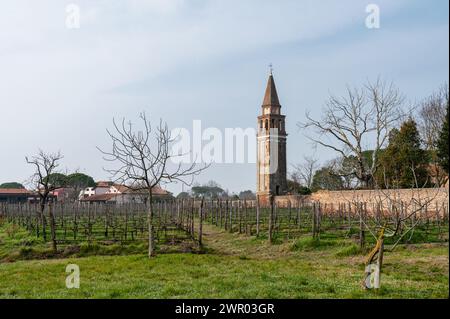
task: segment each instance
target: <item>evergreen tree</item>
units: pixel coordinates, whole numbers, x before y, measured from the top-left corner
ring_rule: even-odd
[[[313,178],[312,187],[312,191],[325,190],[339,190],[343,189],[343,181],[341,177],[336,174],[331,167],[324,167],[316,171]]]
[[[8,182],[0,185],[0,189],[25,189],[25,188],[22,184],[15,182]]]
[[[385,151],[381,154],[380,162],[381,166],[377,175],[377,181],[380,187],[397,188],[401,188],[422,187],[426,185],[428,179],[427,166],[429,161],[427,152],[421,148],[421,142],[419,133],[415,120],[409,119],[402,124],[400,130],[394,129],[390,132],[389,140],[389,144]]]

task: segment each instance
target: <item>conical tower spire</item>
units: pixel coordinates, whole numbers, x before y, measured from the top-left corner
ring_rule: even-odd
[[[272,72],[270,69],[270,73],[268,81],[262,106],[281,106],[279,101],[275,84]]]

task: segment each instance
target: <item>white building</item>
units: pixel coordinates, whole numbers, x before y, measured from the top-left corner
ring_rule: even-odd
[[[139,202],[145,202],[147,198],[147,191],[135,191],[124,185],[116,184],[112,182],[106,182],[102,181],[98,182],[96,187],[90,187],[85,189],[80,192],[79,197],[79,201],[90,202],[112,202],[116,203]],[[155,198],[163,199],[172,197],[171,193],[159,187],[155,187],[152,192]]]

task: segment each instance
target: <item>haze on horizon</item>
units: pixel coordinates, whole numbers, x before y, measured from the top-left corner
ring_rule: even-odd
[[[64,154],[63,169],[87,173],[97,180],[106,180],[110,178],[103,169],[105,163],[96,147],[107,148],[111,145],[105,130],[112,127],[112,119],[125,117],[136,122],[139,112],[144,111],[155,120],[164,119],[171,128],[179,127],[191,130],[194,120],[201,120],[203,128],[214,127],[219,129],[256,127],[268,74],[268,64],[273,62],[275,79],[283,113],[287,116],[288,145],[288,166],[300,161],[304,155],[315,155],[323,163],[337,156],[324,149],[314,148],[296,125],[309,109],[314,117],[320,117],[320,110],[330,93],[342,95],[347,85],[358,86],[379,76],[396,84],[407,98],[407,105],[413,105],[449,81],[449,42],[448,0],[428,2],[419,0],[375,1],[348,0],[342,1],[251,0],[247,1],[154,0],[70,1],[81,8],[80,29],[66,28],[66,2],[46,0],[38,1],[18,0],[2,4],[0,15],[0,139],[2,147],[0,159],[0,183],[13,181],[24,182],[32,173],[32,168],[25,161],[25,156],[35,154],[39,148],[52,152],[60,150]],[[256,188],[256,164],[218,164],[211,167],[196,180],[201,183],[213,180],[232,193]],[[365,27],[366,5],[376,3],[381,9],[381,29],[369,29]],[[181,185],[171,185],[168,189],[176,193],[181,192]]]

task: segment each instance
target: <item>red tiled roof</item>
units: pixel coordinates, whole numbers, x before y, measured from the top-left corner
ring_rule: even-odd
[[[134,190],[126,185],[114,184],[113,186],[121,193],[139,193],[146,194],[147,192],[148,191],[144,189],[138,190]],[[157,195],[169,195],[169,192],[165,190],[158,186],[155,186],[152,191],[152,194]]]
[[[129,191],[133,191],[130,188],[124,185],[116,184],[112,185],[119,191],[117,192],[124,193],[125,193]]]
[[[25,189],[10,189],[6,188],[8,189],[0,189],[0,195],[22,195],[26,194],[30,195],[33,193]]]
[[[171,194],[167,191],[158,186],[157,186],[153,188],[152,193],[152,194],[159,195],[167,195]]]
[[[96,187],[105,187],[109,188],[112,184],[113,186],[113,183],[109,181],[99,181],[96,183]]]
[[[81,201],[107,201],[112,199],[119,195],[120,194],[107,193],[105,194],[94,195],[92,196],[86,197],[81,199]]]
[[[117,190],[120,193],[124,193],[122,194],[129,193],[146,193],[146,190],[140,190],[136,191],[129,187],[125,185],[119,184],[109,181],[99,181],[96,183],[96,187],[107,188],[114,186]],[[165,190],[158,186],[153,187],[153,194],[158,195],[170,195],[171,193]]]

